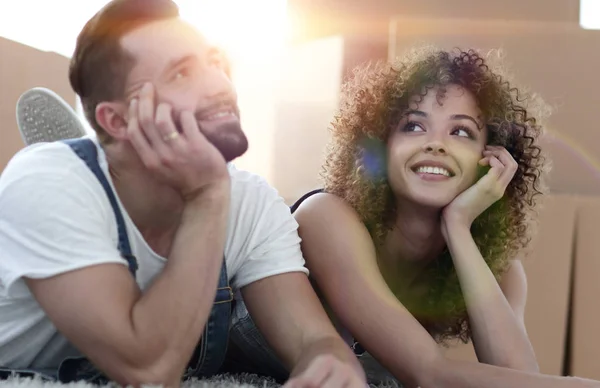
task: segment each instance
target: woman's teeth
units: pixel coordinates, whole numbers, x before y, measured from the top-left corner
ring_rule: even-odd
[[[451,176],[450,172],[444,168],[438,167],[421,166],[417,168],[416,172],[419,173],[425,173],[430,174],[443,175],[449,177]]]

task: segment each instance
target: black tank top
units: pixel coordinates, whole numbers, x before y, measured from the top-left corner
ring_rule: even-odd
[[[290,207],[291,211],[291,213],[294,213],[301,204],[304,201],[311,196],[315,194],[322,193],[324,192],[324,189],[315,189],[305,194],[301,197]]]

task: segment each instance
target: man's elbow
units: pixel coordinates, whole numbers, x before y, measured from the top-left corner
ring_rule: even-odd
[[[145,386],[149,386],[174,387],[179,386],[183,372],[182,368],[177,368],[158,365],[150,365],[146,367],[137,366],[135,367],[123,365],[112,369],[112,373],[108,374],[109,378],[122,386],[140,387]]]
[[[110,357],[111,362],[105,366],[104,371],[108,378],[123,386],[140,387],[144,385],[154,385],[166,387],[171,387],[178,386],[187,364],[182,363],[181,357],[170,357],[166,352],[155,357],[151,357],[147,354],[144,355],[140,354],[137,355],[129,354],[127,358],[121,357]]]

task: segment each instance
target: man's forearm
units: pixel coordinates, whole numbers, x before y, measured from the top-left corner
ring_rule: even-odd
[[[350,366],[366,381],[364,370],[357,358],[351,350],[349,346],[342,341],[341,338],[331,336],[329,337],[324,337],[307,343],[302,352],[291,373],[291,377],[298,375],[305,371],[311,362],[317,357],[323,355],[330,355],[347,364]]]
[[[169,257],[164,269],[135,305],[132,312],[132,321],[136,342],[144,344],[148,357],[159,355],[157,362],[169,364],[166,369],[179,365],[183,369],[189,360],[206,322],[214,302],[220,269],[222,264],[229,206],[229,187],[228,182],[222,186],[205,192],[187,204],[183,212],[181,223],[175,237]]]

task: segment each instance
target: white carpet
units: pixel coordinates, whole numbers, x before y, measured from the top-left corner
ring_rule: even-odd
[[[255,375],[247,374],[245,375],[225,376],[217,376],[211,379],[199,380],[194,379],[182,383],[181,388],[276,388],[281,386],[272,380],[263,378]],[[0,388],[75,388],[121,388],[116,384],[111,384],[101,387],[85,383],[76,383],[64,384],[52,382],[47,382],[36,379],[11,379],[0,381]],[[403,388],[394,382],[387,382],[375,385],[371,384],[370,388]],[[161,388],[154,386],[144,386],[144,388]]]
[[[277,388],[281,386],[273,380],[265,378],[252,374],[236,374],[234,375],[224,375],[216,376],[212,378],[199,380],[195,379],[182,383],[181,388]],[[372,356],[370,356],[367,352],[358,358],[365,370],[371,388],[403,388]],[[40,379],[11,379],[7,380],[0,380],[0,388],[64,388],[68,387],[73,388],[119,388],[118,384],[111,384],[100,387],[96,385],[84,383],[77,383],[65,384],[41,381]],[[147,388],[154,388],[154,386],[147,386]]]
[[[253,375],[240,375],[238,376],[217,376],[213,378],[204,380],[193,380],[187,381],[182,384],[181,388],[275,388],[280,386],[273,381]],[[99,387],[85,383],[76,383],[64,384],[42,381],[38,379],[8,379],[10,380],[0,381],[0,388],[64,388],[68,387],[73,388],[97,388]],[[103,387],[106,388],[118,388],[119,386],[115,384],[110,384]],[[154,386],[144,386],[149,388]]]

